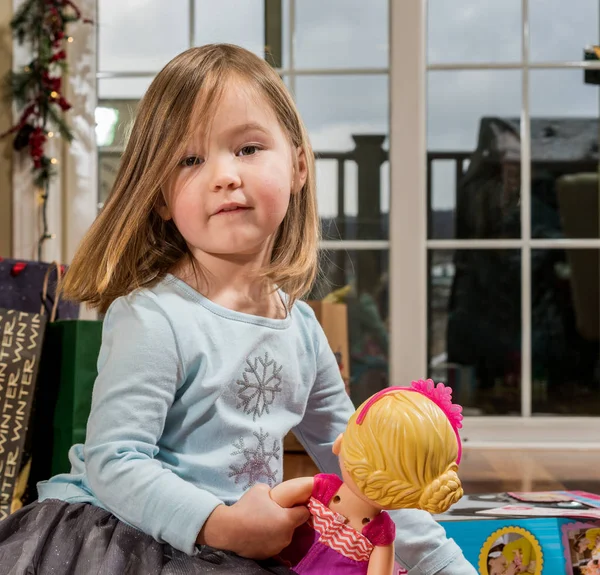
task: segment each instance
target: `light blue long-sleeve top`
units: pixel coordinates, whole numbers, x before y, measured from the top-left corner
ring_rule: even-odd
[[[114,301],[106,315],[85,445],[75,445],[70,449],[71,472],[38,484],[39,500],[58,499],[70,502],[88,502],[106,509],[125,522],[186,553],[193,554],[198,533],[216,505],[235,503],[248,488],[259,481],[273,486],[282,480],[283,438],[291,429],[323,472],[339,473],[338,462],[331,449],[336,436],[343,431],[354,408],[345,391],[336,360],[309,305],[298,301],[285,319],[272,319],[236,312],[215,304],[170,274],[152,288],[141,289]],[[406,509],[392,514],[397,526],[396,555],[411,575],[472,575],[476,573],[453,542],[427,512]]]

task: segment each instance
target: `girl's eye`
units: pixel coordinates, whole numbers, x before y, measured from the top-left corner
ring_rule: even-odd
[[[180,163],[181,166],[186,167],[190,167],[194,166],[199,165],[203,162],[203,159],[199,157],[195,156],[191,156],[184,158]]]
[[[244,156],[252,155],[256,153],[259,149],[258,146],[254,145],[249,145],[242,147],[238,153],[239,155]]]

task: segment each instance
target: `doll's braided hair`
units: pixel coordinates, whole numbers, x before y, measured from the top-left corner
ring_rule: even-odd
[[[461,446],[458,434],[462,419],[461,408],[451,402],[451,390],[440,384],[436,386],[430,380],[414,382],[410,387],[387,388],[366,401],[351,418],[342,442],[341,453],[343,465],[358,488],[366,497],[385,508],[390,509],[405,507],[419,508],[434,513],[441,513],[462,497],[463,491],[457,472],[461,453]]]

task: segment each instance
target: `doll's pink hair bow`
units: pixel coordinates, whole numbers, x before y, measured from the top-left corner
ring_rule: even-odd
[[[417,392],[431,399],[446,415],[456,435],[458,447],[457,464],[459,464],[462,457],[462,443],[460,437],[459,430],[462,426],[463,415],[461,406],[452,402],[452,389],[442,383],[436,385],[431,379],[425,380],[412,381],[411,387],[389,387],[382,390],[371,397],[364,406],[356,420],[356,424],[361,425],[370,407],[383,396],[399,390]]]

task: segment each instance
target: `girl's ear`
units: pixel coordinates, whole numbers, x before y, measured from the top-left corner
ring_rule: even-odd
[[[172,220],[172,215],[165,199],[162,189],[158,196],[156,201],[155,210],[164,221]]]
[[[308,171],[306,157],[305,153],[302,147],[298,147],[296,151],[296,160],[295,167],[293,172],[292,193],[299,193],[302,189],[305,184],[307,179]]]
[[[337,437],[333,444],[332,448],[332,452],[338,457],[341,451],[341,447],[342,443],[343,435],[341,432]]]
[[[164,205],[156,207],[157,211],[157,212],[161,218],[165,221],[168,221],[172,219],[168,206]]]

